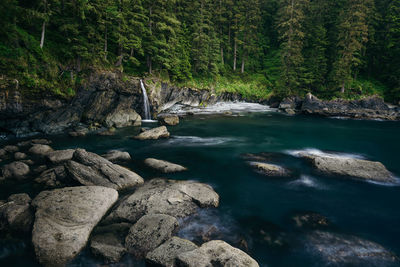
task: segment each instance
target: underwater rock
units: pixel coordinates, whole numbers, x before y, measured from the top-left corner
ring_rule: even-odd
[[[278,165],[266,163],[258,162],[249,162],[249,164],[255,171],[259,173],[267,176],[284,177],[289,177],[291,176],[291,172],[289,170],[282,167]]]
[[[152,158],[149,158],[144,160],[144,162],[147,166],[157,170],[163,173],[171,173],[185,171],[187,170],[187,168],[180,165],[169,162],[168,161],[160,160]]]
[[[292,216],[291,219],[294,224],[297,228],[308,229],[326,228],[327,227],[331,225],[331,222],[324,216],[318,213],[312,212],[300,212],[302,213],[297,213]]]

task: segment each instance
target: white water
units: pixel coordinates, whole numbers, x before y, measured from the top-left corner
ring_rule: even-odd
[[[299,179],[292,181],[288,183],[288,186],[294,188],[302,187],[306,187],[318,189],[327,189],[327,187],[319,182],[313,177],[306,175],[301,175],[301,177]]]
[[[296,157],[301,157],[302,154],[319,156],[337,158],[348,158],[361,159],[365,159],[364,155],[347,153],[335,152],[325,152],[318,149],[312,148],[304,148],[306,149],[298,150],[289,150],[285,151],[285,153]]]
[[[149,101],[146,90],[144,84],[142,80],[140,80],[140,83],[142,91],[143,96],[144,108],[144,116],[143,121],[150,121],[151,119],[150,110],[150,106]]]

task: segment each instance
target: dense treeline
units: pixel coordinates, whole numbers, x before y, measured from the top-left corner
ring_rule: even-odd
[[[126,73],[145,75],[158,75],[179,82],[201,78],[216,79],[220,77],[262,77],[265,90],[273,90],[277,95],[300,94],[311,92],[325,97],[340,96],[352,96],[371,93],[379,93],[396,102],[400,95],[400,0],[200,0],[196,1],[172,0],[2,0],[0,4],[0,72],[9,78],[18,79],[20,84],[32,89],[69,91],[94,69],[118,68]]]

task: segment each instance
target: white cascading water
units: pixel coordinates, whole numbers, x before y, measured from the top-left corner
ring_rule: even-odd
[[[144,120],[151,120],[150,110],[150,106],[149,101],[146,90],[144,84],[142,80],[140,80],[141,87],[143,96],[144,108]]]

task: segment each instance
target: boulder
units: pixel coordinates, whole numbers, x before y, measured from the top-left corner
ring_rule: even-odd
[[[47,145],[38,144],[34,144],[29,150],[30,153],[39,156],[44,156],[48,154],[50,152],[54,150],[49,146]]]
[[[179,124],[179,117],[175,115],[170,115],[172,116],[165,116],[158,118],[158,119],[160,123],[160,124],[170,126],[174,126],[178,124]]]
[[[14,155],[14,159],[17,160],[22,160],[26,158],[28,156],[24,153],[20,152],[16,152]]]
[[[53,142],[47,139],[33,139],[29,141],[32,143],[30,144],[36,144],[49,145]]]
[[[39,174],[45,171],[46,169],[47,171],[47,165],[39,165],[39,166],[33,169],[33,171],[35,174]]]
[[[220,240],[214,240],[203,244],[200,248],[187,252],[182,253],[177,256],[176,261],[178,266],[195,267],[223,266],[230,266],[253,267],[259,267],[258,263],[252,258],[244,252],[238,249],[231,246],[225,242]]]
[[[106,221],[129,221],[133,223],[146,214],[165,214],[173,216],[177,218],[181,218],[189,215],[195,213],[198,207],[217,207],[219,203],[219,195],[208,185],[191,181],[181,181],[158,179],[154,179],[147,182],[124,200],[114,209],[106,219]]]
[[[288,170],[280,166],[273,164],[258,162],[250,162],[249,165],[257,172],[267,176],[284,177],[289,177],[291,176],[291,172]]]
[[[7,151],[3,149],[0,149],[0,159],[6,158],[5,157],[7,153]]]
[[[48,187],[56,187],[64,184],[65,181],[67,177],[67,174],[64,166],[62,164],[61,166],[57,166],[53,168],[46,170],[41,173],[39,177],[37,177],[34,181],[38,183],[46,185]]]
[[[172,237],[164,243],[152,251],[148,253],[146,257],[146,261],[149,265],[153,266],[172,267],[176,267],[175,259],[179,254],[197,249],[198,247],[192,242],[188,240],[177,237]]]
[[[114,127],[118,128],[130,126],[140,126],[141,124],[141,118],[140,116],[135,110],[131,109],[117,109],[111,113],[106,116],[104,123],[106,127]]]
[[[74,149],[67,149],[65,150],[58,150],[51,152],[50,151],[47,155],[48,160],[52,163],[54,164],[58,164],[72,159],[73,155],[75,151]]]
[[[149,215],[146,215],[139,219],[130,229],[129,233],[126,238],[125,245],[129,252],[133,254],[138,258],[142,258],[146,256],[148,252],[153,250],[170,238],[177,229],[179,225],[177,219],[171,216],[163,214],[153,214]]]
[[[65,165],[71,177],[83,185],[98,185],[113,188],[119,190],[134,187],[143,184],[143,178],[131,171],[119,165],[112,163],[106,159],[94,153],[88,152],[82,149],[77,149],[74,153],[73,160],[69,160]]]
[[[149,158],[144,160],[144,162],[147,166],[157,170],[163,173],[171,173],[185,171],[187,170],[187,168],[180,165],[169,162],[168,161],[160,160],[152,158]]]
[[[37,258],[40,263],[45,266],[55,266],[64,265],[73,258],[85,247],[92,230],[118,198],[118,194],[115,189],[97,186],[81,186],[79,187],[69,187],[42,192],[33,200],[32,204],[36,209],[35,220],[32,235],[32,241]]]
[[[12,195],[8,198],[7,202],[0,206],[0,220],[3,222],[0,222],[2,225],[17,233],[28,233],[31,229],[32,224],[33,220],[33,212],[30,205],[31,199],[28,194],[23,193],[21,194],[16,194]]]
[[[4,166],[3,169],[3,175],[5,179],[15,178],[16,179],[24,179],[29,174],[30,170],[29,166],[25,163],[20,161],[17,161],[13,162]]]
[[[112,162],[124,161],[128,161],[131,160],[131,157],[129,153],[127,152],[116,150],[110,150],[112,151],[108,151],[106,154],[102,155],[102,157]]]
[[[399,264],[399,258],[393,253],[376,243],[354,236],[322,231],[314,231],[306,236],[306,248],[314,255],[320,257],[327,265],[342,266],[386,266],[391,263],[391,264],[395,263]]]
[[[19,150],[18,146],[10,145],[8,145],[3,148],[6,152],[10,153],[14,153],[19,151]]]
[[[134,139],[143,140],[153,140],[163,138],[167,138],[171,135],[170,134],[165,126],[161,126],[161,127],[154,128],[149,130],[147,130],[134,137]]]

